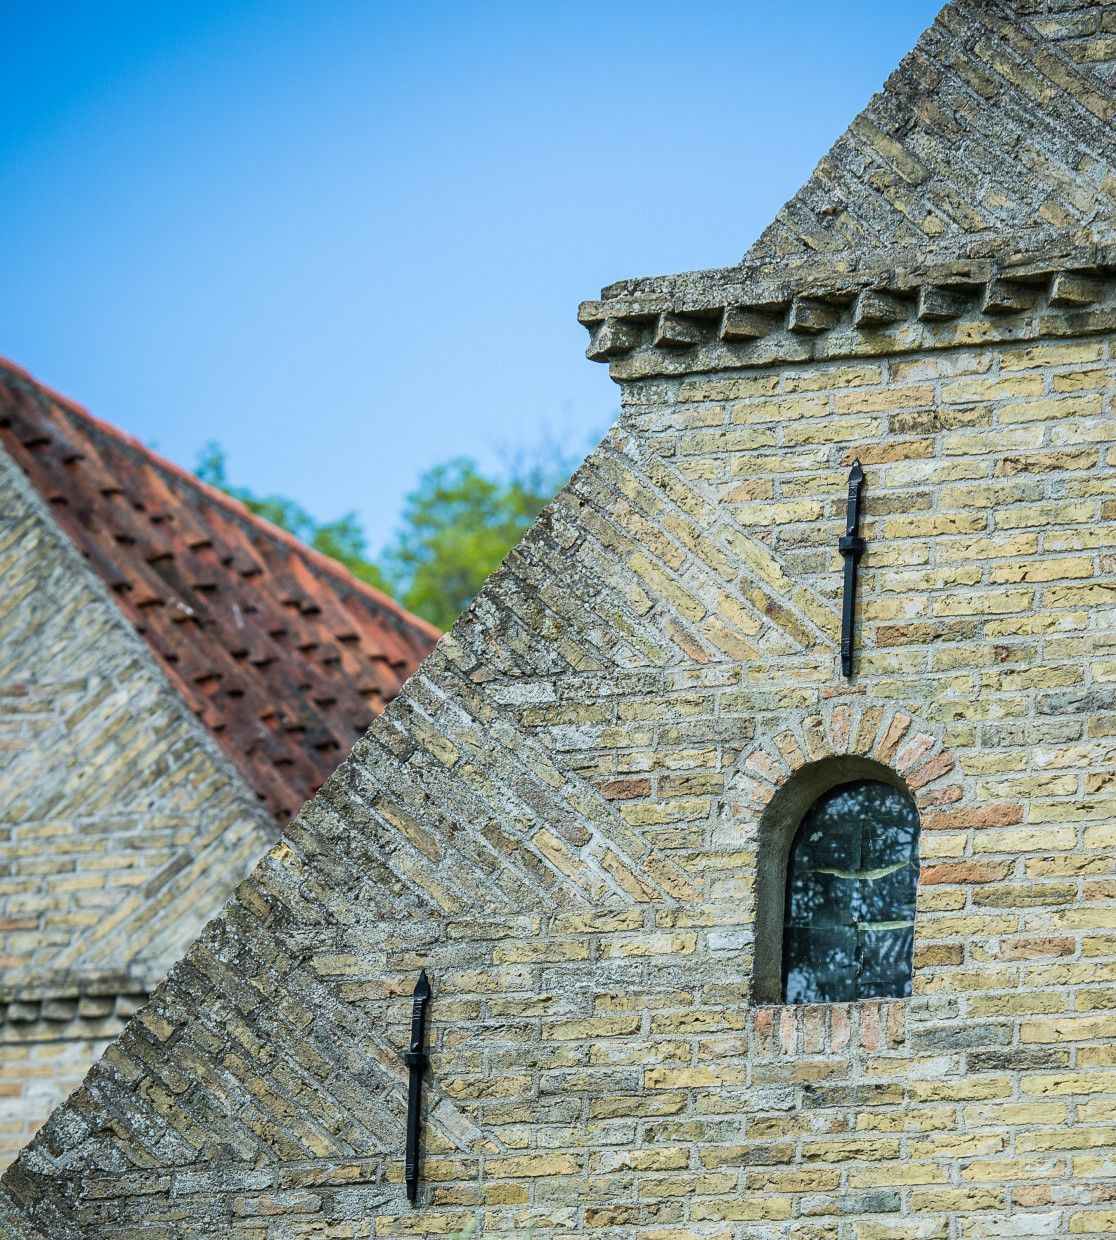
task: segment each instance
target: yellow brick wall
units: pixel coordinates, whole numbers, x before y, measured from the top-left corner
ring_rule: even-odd
[[[267,816],[163,675],[150,654],[10,458],[0,449],[0,1166],[6,1166],[54,1108],[77,1086],[108,1040],[185,949],[275,835]]]
[[[461,1232],[634,1240],[977,1240],[1116,1235],[1116,761],[1114,354],[1111,336],[957,346],[955,334],[934,349],[625,382],[623,419],[268,858],[3,1182],[28,1215],[58,1235],[416,1236]],[[785,1009],[752,1000],[757,862],[772,796],[802,769],[833,755],[864,755],[891,767],[915,793],[924,827],[912,998]],[[409,1208],[401,1190],[409,994],[421,966],[433,984],[420,1204]],[[858,455],[867,469],[857,677],[839,676],[840,556],[848,465]]]

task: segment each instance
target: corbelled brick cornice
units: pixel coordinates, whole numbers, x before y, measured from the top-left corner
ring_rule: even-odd
[[[904,261],[866,262],[855,266],[790,263],[779,267],[733,268],[617,284],[603,290],[601,299],[582,303],[578,318],[590,330],[589,358],[609,362],[616,379],[864,355],[1110,331],[1116,320],[1116,242],[1083,244],[1063,235],[1044,252],[1023,251],[926,263],[913,254]]]

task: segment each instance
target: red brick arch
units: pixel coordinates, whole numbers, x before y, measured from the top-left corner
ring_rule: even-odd
[[[925,828],[926,820],[966,800],[963,781],[954,758],[935,730],[900,708],[868,704],[855,708],[846,701],[826,702],[773,735],[763,736],[741,753],[734,785],[735,802],[747,812],[750,808],[758,820],[778,789],[798,771],[816,761],[846,755],[868,758],[896,772],[914,797]]]

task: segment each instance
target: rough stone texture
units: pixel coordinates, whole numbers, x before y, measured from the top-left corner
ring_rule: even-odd
[[[1116,199],[1113,123],[1116,108],[1108,62],[1116,60],[1116,35],[1100,32],[1112,19],[1111,5],[1072,8],[1053,0],[1020,4],[983,0],[956,0],[948,6],[817,167],[807,184],[788,202],[744,258],[746,264],[763,264],[807,251],[823,253],[912,246],[942,252],[964,252],[989,237],[1031,244],[1050,231],[1090,229],[1098,218],[1111,220]]]
[[[35,1229],[14,1205],[14,1203],[0,1190],[0,1235],[7,1240],[42,1240],[42,1233]]]
[[[262,865],[4,1179],[9,1192],[50,1235],[407,1235],[451,1232],[476,1219],[488,1235],[535,1227],[536,1235],[901,1238],[1109,1234],[1112,1225],[1114,904],[1111,619],[1114,364],[1111,340],[1090,337],[630,382],[622,421]],[[783,1010],[750,1003],[756,857],[765,802],[796,768],[839,753],[868,753],[900,773],[919,801],[924,827],[914,995],[909,1001]],[[422,1208],[409,1211],[400,1185],[407,997],[420,964],[435,984]],[[836,675],[837,555],[847,464],[855,450],[869,469],[859,677],[850,689]]]
[[[1029,16],[1036,30],[1058,44],[1059,48],[1074,62],[1091,70],[1111,88],[1116,87],[1116,12],[1110,2],[1092,3],[1087,0],[1017,0],[1018,9]]]
[[[705,309],[746,305],[781,311],[792,295],[814,289],[825,299],[884,281],[903,289],[926,282],[925,273],[935,268],[944,283],[978,284],[1002,266],[1025,269],[1032,258],[1095,265],[1099,247],[1110,267],[1116,235],[1116,99],[1113,87],[1116,45],[1112,5],[1051,0],[953,0],[818,165],[813,174],[734,268],[623,280],[605,288],[604,299],[631,298],[639,304],[625,308],[637,322],[665,311],[691,313],[700,320]],[[622,346],[630,325],[623,315],[604,332]]]
[[[237,880],[275,837],[265,811],[176,693],[15,465],[0,451],[0,1161],[7,1162],[80,1079],[101,1049],[224,901]]]
[[[458,1232],[653,1240],[983,1240],[1116,1234],[1116,772],[1114,318],[1110,266],[1097,249],[1102,217],[1081,263],[1066,265],[1061,241],[1006,283],[996,265],[930,279],[897,261],[885,302],[806,296],[792,278],[839,279],[854,266],[838,257],[827,274],[789,266],[779,306],[727,301],[720,274],[679,280],[698,300],[682,307],[633,281],[583,314],[622,387],[623,416],[463,618],[62,1108],[3,1179],[21,1214],[53,1236],[415,1236]],[[913,996],[909,1000],[790,1008],[755,1003],[752,978],[777,796],[819,770],[883,764],[914,792],[923,825]],[[422,965],[434,984],[420,1207],[408,1208],[401,1185],[409,992]],[[847,468],[856,455],[867,469],[857,678],[847,685],[838,672],[839,557]],[[1052,53],[992,64],[1003,115],[1014,120],[1014,97],[1058,70],[1070,96],[1042,112],[1073,114],[1085,83],[1052,32]],[[999,21],[1007,9],[990,2],[950,7],[940,24]],[[974,57],[1033,37],[1021,17],[1018,29],[969,38]],[[1057,165],[1024,166],[1058,198],[1069,191]],[[1031,19],[1070,12],[1065,3],[1026,7]],[[1002,227],[1025,228],[1023,207],[1007,204]],[[1093,193],[1087,165],[1069,179]]]

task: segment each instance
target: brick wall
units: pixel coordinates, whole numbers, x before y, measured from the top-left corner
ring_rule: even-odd
[[[0,450],[0,1166],[9,1162],[59,1101],[79,1084],[88,1067],[224,900],[274,835],[265,814],[154,664],[154,660],[9,458]]]
[[[1110,320],[1074,338],[1071,317],[1047,314],[1053,338],[1013,340],[1011,321],[917,326],[918,335],[841,337],[846,356],[780,359],[775,349],[728,370],[641,354],[622,362],[624,416],[457,626],[264,861],[6,1178],[8,1192],[51,1235],[415,1236],[457,1232],[693,1240],[955,1240],[1116,1234],[1116,919],[1114,859],[1113,408],[1116,374]],[[815,762],[847,754],[886,764],[916,795],[923,827],[913,996],[908,1000],[786,1009],[752,1002],[757,861],[774,792]],[[409,995],[421,965],[434,986],[420,1207],[408,1208],[401,1188]],[[867,468],[857,679],[838,676],[839,555],[848,463],[857,454]]]

